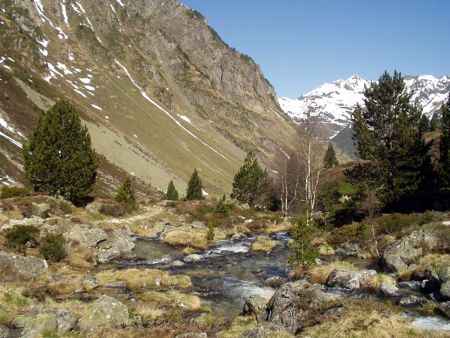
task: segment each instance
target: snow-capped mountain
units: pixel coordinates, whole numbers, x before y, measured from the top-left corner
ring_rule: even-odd
[[[293,119],[297,121],[303,119],[308,109],[313,117],[320,114],[320,118],[326,123],[330,125],[330,136],[334,136],[341,130],[349,124],[349,117],[354,108],[357,103],[363,103],[364,94],[363,96],[364,87],[369,85],[371,81],[363,79],[356,74],[345,80],[338,80],[331,83],[326,83],[296,99],[292,99],[284,97],[279,98],[280,107]],[[413,99],[420,103],[423,108],[423,112],[429,117],[439,110],[442,104],[446,99],[450,90],[450,76],[444,76],[439,78],[429,75],[424,75],[420,76],[405,76],[406,87],[408,91],[413,91]]]

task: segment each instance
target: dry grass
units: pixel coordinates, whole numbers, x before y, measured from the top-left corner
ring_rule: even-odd
[[[292,227],[292,225],[290,222],[286,221],[283,222],[278,224],[271,224],[269,225],[267,230],[269,234],[280,232],[285,232],[289,231]]]
[[[422,274],[426,269],[431,268],[439,274],[447,267],[449,266],[450,258],[450,254],[427,254],[419,259],[419,261],[410,268],[404,270],[399,273],[399,278],[402,280],[407,280],[411,279],[411,276],[415,274]]]
[[[263,236],[259,236],[252,242],[251,246],[251,250],[254,251],[258,251],[269,252],[273,250],[277,245],[277,243],[269,238],[270,237]]]
[[[23,294],[27,287],[18,285],[10,283],[0,284],[0,324],[5,325],[9,325],[17,314],[26,311],[30,310],[31,306],[36,302],[32,299],[24,296]]]
[[[177,291],[162,292],[148,291],[138,297],[138,300],[147,304],[148,305],[167,308],[168,307],[178,307],[184,309],[191,310],[195,311],[201,309],[201,301],[199,297],[192,295],[184,294]]]
[[[342,261],[336,261],[327,265],[315,266],[308,270],[307,274],[308,276],[308,280],[313,283],[326,284],[329,276],[332,271],[338,269],[344,269],[353,271],[357,270],[355,266],[350,263]]]
[[[371,276],[367,282],[365,283],[364,287],[368,289],[368,290],[377,291],[380,289],[382,284],[385,283],[396,285],[397,283],[396,279],[388,275],[384,274],[377,273],[376,275]]]
[[[109,283],[120,282],[124,282],[127,288],[134,291],[138,291],[145,288],[152,289],[163,287],[181,289],[187,289],[193,286],[189,276],[177,275],[169,275],[168,272],[155,269],[151,269],[141,270],[132,268],[134,269],[130,269],[113,271],[102,271],[97,274],[98,281],[101,286],[104,286]]]

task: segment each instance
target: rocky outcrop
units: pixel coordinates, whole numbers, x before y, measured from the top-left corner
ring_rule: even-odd
[[[409,235],[400,239],[389,246],[384,251],[382,259],[383,265],[386,271],[396,273],[406,269],[427,251],[437,248],[441,244],[441,239],[438,234],[430,231],[421,230],[413,232]]]
[[[285,338],[289,337],[293,337],[285,328],[280,325],[274,323],[268,322],[270,323],[264,323],[259,325],[255,328],[248,331],[243,334],[243,337],[248,338],[264,338],[281,337]]]
[[[375,270],[363,270],[355,271],[340,269],[337,270],[333,270],[330,274],[328,278],[327,285],[330,286],[336,286],[347,289],[352,290],[356,290],[361,289],[371,276],[377,275]]]
[[[266,279],[265,279],[264,283],[268,286],[274,288],[278,288],[285,284],[287,282],[286,278],[285,278],[278,276],[273,276]]]
[[[98,249],[97,255],[99,263],[108,263],[118,258],[131,258],[133,250],[135,246],[134,239],[131,233],[123,230],[114,230],[112,235],[110,239],[101,242],[97,245]]]
[[[264,310],[265,310],[268,299],[257,295],[252,295],[246,299],[244,304],[242,314],[245,315],[253,315],[257,316]]]
[[[89,308],[79,320],[77,327],[84,333],[91,333],[106,327],[123,327],[131,323],[127,306],[114,298],[104,295],[91,304]]]
[[[97,228],[92,228],[85,226],[79,225],[77,224],[72,227],[69,232],[65,233],[65,237],[67,241],[77,242],[79,245],[91,248],[96,248],[99,243],[106,240],[108,237],[107,233],[103,229]]]
[[[439,304],[437,309],[441,314],[450,319],[450,301],[446,302],[444,302]]]
[[[31,256],[23,256],[16,254],[9,253],[0,251],[0,279],[7,279],[10,277],[17,277],[31,280],[38,277],[48,269],[48,265],[45,260],[37,257]]]
[[[76,325],[78,318],[72,311],[61,308],[55,308],[53,309],[48,309],[34,313],[17,316],[13,322],[14,326],[23,329],[21,337],[33,338],[34,337],[40,336],[46,332],[46,331],[64,333],[71,331]]]
[[[291,334],[295,334],[307,327],[319,323],[322,315],[329,315],[339,310],[341,304],[337,301],[335,297],[322,291],[317,287],[304,280],[294,282],[286,283],[278,290],[275,293],[268,303],[265,309],[257,317],[259,323],[270,322],[283,328]]]

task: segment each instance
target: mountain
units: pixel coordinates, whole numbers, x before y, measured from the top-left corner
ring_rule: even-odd
[[[327,128],[327,137],[342,145],[345,143],[344,149],[349,149],[350,140],[352,133],[348,131],[350,114],[357,103],[362,104],[364,97],[363,93],[365,86],[369,85],[371,81],[363,79],[356,74],[345,80],[338,80],[331,83],[326,83],[296,99],[292,99],[284,97],[279,98],[280,107],[295,121],[301,121],[304,117],[305,112],[309,110],[312,116],[319,116],[321,121]],[[420,76],[404,76],[407,90],[413,92],[413,99],[423,107],[423,112],[429,117],[438,112],[441,106],[445,101],[450,91],[450,77],[444,76],[439,78],[429,75],[424,75]]]
[[[94,148],[103,158],[99,179],[108,186],[117,185],[117,172],[130,173],[138,179],[159,189],[165,189],[171,179],[182,192],[193,170],[197,168],[204,182],[208,193],[220,194],[230,190],[232,179],[247,150],[257,149],[263,161],[267,159],[276,145],[285,142],[293,133],[293,124],[278,104],[273,87],[265,78],[257,64],[249,57],[228,46],[208,24],[202,15],[173,0],[5,0],[0,3],[0,176],[5,181],[23,181],[21,146],[39,116],[61,96],[67,96],[79,109],[92,137]]]

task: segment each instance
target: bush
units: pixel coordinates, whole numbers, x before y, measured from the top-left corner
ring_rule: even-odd
[[[338,245],[349,242],[360,241],[365,241],[370,239],[371,235],[369,227],[366,223],[359,223],[355,222],[355,223],[345,225],[339,228],[334,230],[329,240],[331,244]]]
[[[0,198],[3,199],[14,197],[20,197],[29,196],[30,192],[27,188],[23,187],[13,186],[3,186],[1,189],[0,194]]]
[[[66,256],[66,252],[64,246],[64,239],[62,235],[54,235],[50,234],[45,237],[40,245],[40,251],[44,258],[51,261],[56,262],[60,261]]]
[[[314,263],[315,265],[315,260],[319,255],[318,251],[312,246],[311,241],[311,236],[313,229],[306,225],[306,219],[302,218],[298,222],[291,230],[291,236],[293,240],[290,245],[289,245],[293,252],[293,255],[289,256],[289,264],[294,268],[300,269],[302,271],[309,269]]]
[[[100,213],[104,215],[114,217],[118,217],[123,216],[126,212],[126,211],[123,205],[119,204],[102,204],[99,210]]]
[[[378,221],[379,229],[379,233],[391,235],[411,225],[415,222],[416,217],[413,215],[394,213],[393,214],[383,215]]]
[[[65,201],[60,201],[59,204],[59,209],[65,214],[71,214],[73,212],[73,208],[71,204],[69,202]]]
[[[434,221],[435,221],[435,215],[430,211],[426,211],[425,213],[420,216],[419,220],[419,224],[422,225],[430,223]]]
[[[30,225],[26,225],[22,226],[17,225],[10,229],[6,230],[5,235],[6,241],[8,246],[13,248],[19,251],[24,251],[27,245],[31,244],[36,243],[36,238],[39,233],[39,229],[34,226]]]
[[[225,216],[228,216],[231,210],[232,206],[229,204],[228,204],[223,200],[221,200],[218,204],[215,209],[215,213],[221,214]]]
[[[215,235],[214,226],[212,224],[208,224],[208,227],[207,236],[206,236],[208,241],[210,241],[214,240]]]

